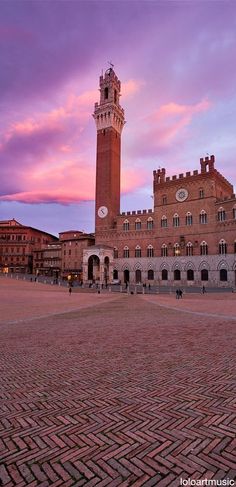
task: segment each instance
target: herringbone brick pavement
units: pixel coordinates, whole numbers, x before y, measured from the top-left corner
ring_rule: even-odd
[[[174,487],[180,485],[180,479],[236,479],[236,405],[234,361],[235,357],[235,320],[195,315],[159,307],[158,303],[139,296],[120,296],[113,299],[96,300],[81,309],[50,316],[38,320],[35,316],[12,324],[11,318],[0,325],[0,402],[0,482],[5,487],[42,486],[95,486]]]

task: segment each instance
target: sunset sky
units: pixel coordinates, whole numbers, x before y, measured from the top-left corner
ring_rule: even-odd
[[[24,224],[36,227],[57,235],[59,231],[72,230],[94,231],[94,211],[96,132],[92,114],[95,102],[99,100],[98,82],[100,73],[109,67],[108,61],[112,61],[122,85],[121,105],[125,110],[126,123],[122,137],[122,188],[121,211],[152,207],[152,172],[160,166],[165,168],[169,176],[199,168],[199,158],[211,154],[215,155],[217,169],[236,186],[236,1],[181,1],[116,0],[106,1],[36,1],[11,0],[0,2],[0,220],[14,218]]]

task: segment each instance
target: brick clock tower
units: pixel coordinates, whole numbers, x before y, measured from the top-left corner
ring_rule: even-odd
[[[113,69],[109,68],[104,75],[100,76],[100,102],[95,104],[95,108],[93,116],[96,124],[97,134],[96,182],[95,226],[96,243],[99,243],[99,237],[105,232],[116,227],[116,219],[120,212],[120,169],[121,163],[120,159],[121,151],[121,135],[123,127],[125,123],[124,116],[124,111],[121,107],[119,102],[121,85]]]

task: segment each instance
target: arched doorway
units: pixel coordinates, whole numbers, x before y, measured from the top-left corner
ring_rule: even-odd
[[[162,272],[162,280],[168,280],[168,273],[167,269],[163,269]]]
[[[115,269],[113,271],[113,279],[116,280],[118,279],[118,271],[119,270]]]
[[[124,272],[124,282],[127,283],[129,282],[130,278],[130,273],[128,269],[125,269]]]
[[[201,272],[201,280],[204,281],[208,281],[208,270],[206,269],[202,269]]]
[[[142,277],[140,268],[139,270],[138,268],[135,272],[135,277],[136,283],[141,283]]]
[[[100,279],[100,261],[99,257],[95,255],[91,255],[88,260],[88,280],[95,282]]]
[[[220,281],[225,282],[227,281],[227,270],[225,269],[220,269]]]
[[[181,280],[181,273],[179,269],[175,269],[174,272],[174,280],[177,281]]]
[[[148,280],[154,280],[154,271],[151,269],[149,269],[148,272]]]
[[[194,271],[192,269],[188,269],[187,272],[187,280],[190,281],[194,281]]]

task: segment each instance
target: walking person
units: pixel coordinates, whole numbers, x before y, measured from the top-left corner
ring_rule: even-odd
[[[203,284],[202,289],[202,294],[205,294],[206,290],[205,286]]]
[[[69,287],[69,295],[71,295],[72,291],[72,287],[70,285]]]

